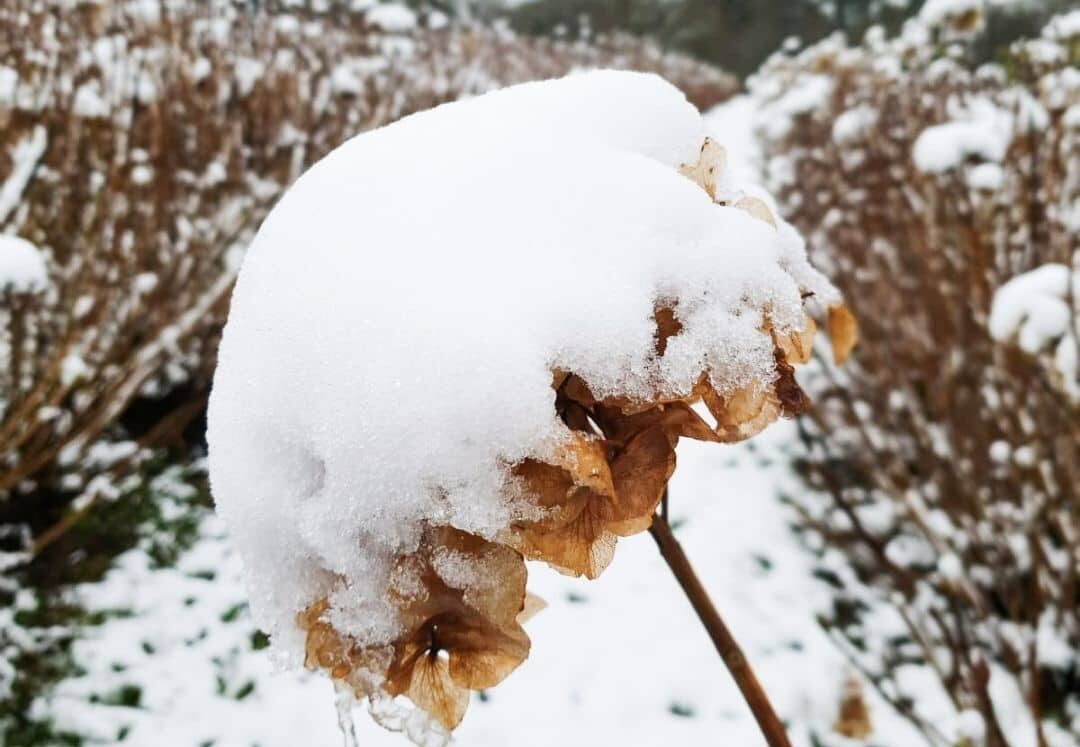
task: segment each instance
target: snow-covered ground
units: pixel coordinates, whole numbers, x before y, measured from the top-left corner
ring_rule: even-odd
[[[95,743],[146,746],[283,747],[337,745],[341,742],[331,685],[325,677],[274,673],[245,609],[239,566],[218,519],[207,513],[199,543],[173,568],[151,570],[145,551],[128,552],[103,582],[79,589],[79,596],[93,609],[131,608],[134,613],[86,630],[74,651],[84,675],[66,680],[35,709],[55,719],[57,728],[94,736]],[[528,587],[550,605],[526,626],[532,641],[532,656],[493,692],[475,700],[455,738],[463,746],[579,744],[762,745],[753,718],[647,534],[623,540],[611,568],[597,581],[574,580],[532,563]],[[788,527],[791,516],[779,496],[801,488],[789,469],[785,447],[793,442],[794,426],[781,422],[747,444],[729,446],[683,441],[671,490],[671,516],[687,552],[790,729],[796,745],[811,745],[811,731],[825,744],[846,743],[831,733],[849,667],[815,621],[815,611],[827,603],[826,588],[812,577],[812,562]],[[732,144],[729,153],[750,154],[752,105],[738,98],[710,115],[719,142]],[[901,747],[922,742],[865,687],[876,744]],[[360,745],[403,745],[405,738],[385,731],[357,712]],[[732,168],[753,169],[746,161]]]
[[[138,549],[127,554],[103,583],[82,588],[82,597],[97,610],[133,607],[133,614],[91,629],[77,645],[76,656],[87,675],[66,680],[39,709],[54,716],[60,729],[94,736],[103,743],[173,747],[191,745],[289,747],[340,743],[332,689],[325,677],[274,673],[265,651],[252,650],[253,628],[244,608],[237,562],[217,517],[205,517],[202,540],[172,569],[150,570],[148,556]],[[530,588],[550,604],[528,626],[534,654],[483,702],[475,702],[456,735],[459,745],[531,745],[605,743],[630,745],[715,743],[750,745],[762,743],[752,718],[693,612],[646,534],[623,541],[612,567],[595,583],[562,576],[537,563],[530,566]],[[788,513],[777,497],[791,479],[782,446],[794,435],[791,424],[781,422],[750,444],[731,447],[682,442],[671,490],[672,519],[681,525],[677,534],[799,744],[809,745],[808,729],[827,735],[835,718],[847,665],[814,621],[814,610],[826,601],[824,588],[810,576],[811,562],[788,529]],[[359,712],[356,719],[362,745],[402,745],[404,738],[384,731]],[[139,688],[138,708],[115,704],[126,688]],[[896,736],[883,743],[898,745],[919,743]],[[874,721],[888,717],[880,705],[873,710]]]

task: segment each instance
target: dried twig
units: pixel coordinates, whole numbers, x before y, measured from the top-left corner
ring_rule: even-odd
[[[690,602],[749,706],[767,742],[770,747],[791,747],[785,729],[747,659],[708,595],[680,544],[675,537],[667,520],[665,511],[654,516],[649,532],[658,545],[661,554]],[[666,510],[667,496],[665,491],[663,505]]]

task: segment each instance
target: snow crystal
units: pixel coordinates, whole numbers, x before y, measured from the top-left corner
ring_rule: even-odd
[[[49,284],[45,260],[40,250],[31,243],[19,237],[8,235],[0,235],[0,291],[21,293],[36,292],[44,289]]]
[[[809,268],[801,239],[784,223],[780,230],[739,210],[715,204],[676,168],[695,161],[705,133],[701,116],[674,87],[651,75],[599,71],[505,90],[421,113],[344,143],[300,178],[266,219],[243,261],[221,347],[209,414],[210,473],[214,495],[246,565],[253,615],[288,661],[303,652],[295,614],[345,580],[349,593],[330,597],[335,628],[362,641],[393,635],[397,621],[384,601],[395,556],[416,549],[425,522],[448,525],[491,539],[507,526],[516,511],[506,492],[506,464],[551,454],[569,435],[553,408],[552,369],[573,370],[600,396],[617,393],[633,398],[689,391],[704,369],[722,391],[772,379],[775,360],[760,331],[765,306],[779,330],[803,326],[800,286],[810,282],[822,302],[837,301],[836,292]],[[677,300],[682,329],[660,360],[655,357],[653,307],[659,299]]]
[[[926,128],[918,137],[913,146],[913,157],[916,167],[922,172],[941,173],[961,165],[966,159],[974,157],[993,162],[999,162],[1003,160],[1013,136],[1013,116],[985,99],[974,99],[961,117],[948,122]]]

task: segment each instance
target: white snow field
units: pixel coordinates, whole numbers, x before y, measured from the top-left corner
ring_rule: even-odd
[[[243,603],[247,597],[234,544],[220,518],[206,514],[199,543],[172,569],[150,570],[145,550],[132,550],[102,583],[81,587],[78,595],[94,610],[135,602],[135,614],[87,630],[74,652],[86,675],[65,680],[52,696],[37,703],[37,713],[54,717],[59,727],[97,736],[95,743],[146,746],[282,747],[340,745],[332,684],[322,676],[273,671],[268,652],[251,648],[255,625]],[[495,690],[474,699],[468,715],[455,733],[455,743],[471,747],[566,744],[677,745],[763,745],[751,715],[648,535],[623,540],[610,568],[596,582],[568,578],[537,564],[529,564],[529,588],[550,604],[525,626],[533,642],[530,658]],[[812,732],[822,745],[855,744],[832,733],[843,683],[853,673],[815,622],[815,611],[828,602],[825,587],[811,576],[812,560],[789,529],[790,514],[780,498],[783,492],[802,489],[792,475],[784,449],[795,437],[792,423],[778,423],[748,443],[729,447],[683,440],[678,447],[679,464],[671,483],[672,519],[686,550],[799,745],[810,747]],[[748,177],[757,172],[751,130],[754,104],[742,97],[710,113],[705,125],[718,141],[729,146],[730,173]],[[864,687],[874,729],[873,744],[894,747],[921,744],[919,738]],[[402,745],[405,739],[360,716],[357,720],[360,745]],[[508,192],[525,200],[538,193],[530,172],[508,168],[516,180],[484,195]],[[656,168],[640,156],[601,159],[596,170],[627,168],[627,179]],[[142,690],[138,708],[109,705],[97,697],[129,684]],[[417,194],[441,194],[438,179],[421,179],[410,188]],[[411,398],[430,399],[403,371],[401,389]],[[667,158],[681,158],[681,140],[653,150]],[[657,199],[648,189],[626,188],[619,197]],[[296,229],[313,256],[321,249],[311,233]],[[615,113],[606,125],[628,132],[647,123],[620,124]],[[254,585],[279,580],[277,572],[255,573]],[[565,167],[567,157],[540,149],[545,158]],[[671,207],[695,224],[681,197]],[[582,330],[590,345],[604,329]],[[352,318],[351,325],[366,325],[373,320]]]
[[[154,747],[298,747],[338,747],[341,743],[331,683],[323,676],[273,671],[267,652],[250,648],[254,626],[246,610],[238,560],[218,518],[208,513],[201,542],[173,569],[150,571],[145,551],[131,551],[103,583],[84,587],[81,595],[95,610],[135,604],[135,614],[86,631],[75,652],[86,676],[65,680],[53,698],[38,703],[38,712],[55,716],[59,727],[98,737],[92,743]],[[482,702],[476,697],[454,740],[464,747],[545,746],[553,744],[690,745],[718,743],[751,747],[764,744],[751,714],[648,535],[639,535],[623,542],[612,566],[596,581],[575,580],[530,563],[530,588],[550,604],[526,626],[534,645],[531,657]],[[681,525],[676,533],[789,728],[794,745],[809,747],[811,730],[826,746],[859,744],[831,733],[844,679],[851,674],[840,654],[814,622],[814,611],[828,600],[823,584],[811,577],[811,560],[786,526],[791,515],[778,498],[784,489],[799,489],[786,464],[784,449],[795,433],[792,423],[778,423],[750,443],[728,447],[685,441],[679,445],[679,465],[671,484],[672,520]],[[923,742],[867,689],[876,746],[901,747]],[[358,708],[356,723],[360,746],[399,747],[408,741],[379,727]],[[139,708],[89,702],[92,696],[115,692],[126,684],[142,688]]]

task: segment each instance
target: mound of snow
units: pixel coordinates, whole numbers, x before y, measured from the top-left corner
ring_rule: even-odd
[[[36,292],[44,289],[48,283],[46,263],[41,251],[30,242],[12,235],[0,235],[0,290],[19,293]]]
[[[209,415],[210,470],[213,493],[243,559],[255,621],[270,632],[276,653],[295,663],[305,651],[296,616],[319,599],[328,600],[327,620],[360,646],[384,644],[398,635],[401,622],[388,596],[396,559],[417,551],[429,527],[448,526],[495,541],[524,510],[507,483],[507,468],[526,459],[551,460],[573,435],[554,410],[553,371],[574,372],[596,396],[646,401],[687,396],[705,373],[721,395],[772,383],[777,375],[774,346],[764,328],[793,335],[805,328],[804,293],[833,304],[839,296],[806,262],[803,243],[792,229],[713,202],[701,187],[679,172],[702,152],[704,121],[678,90],[653,75],[595,72],[505,90],[418,114],[346,142],[302,176],[267,218],[243,261],[221,347]],[[657,304],[674,306],[682,329],[657,354]]]
[[[1080,297],[1080,273],[1063,264],[1051,263],[1017,276],[1000,287],[995,294],[989,320],[989,331],[996,340],[1007,340],[1014,337],[1020,348],[1030,354],[1035,354],[1055,343],[1055,366],[1071,394],[1080,397],[1080,371],[1078,367],[1076,313],[1074,305]]]
[[[1013,136],[1014,118],[1011,113],[1001,109],[986,99],[975,99],[952,121],[926,128],[915,141],[912,154],[915,165],[922,172],[941,173],[960,166],[969,158],[976,158],[991,162],[1000,162],[1004,159]]]
[[[405,33],[416,27],[417,19],[416,13],[404,5],[393,3],[384,3],[372,7],[366,11],[365,18],[372,26],[388,33]]]

